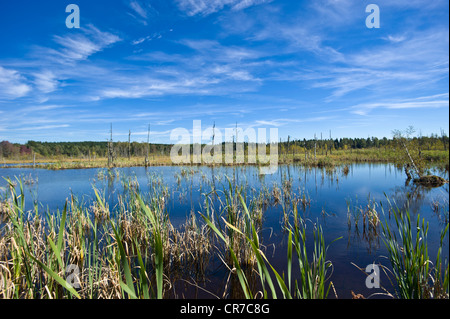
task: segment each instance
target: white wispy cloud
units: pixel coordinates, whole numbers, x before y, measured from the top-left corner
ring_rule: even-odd
[[[159,33],[153,33],[153,34],[143,37],[137,39],[132,41],[131,44],[134,45],[138,45],[147,41],[150,41],[154,39],[158,39],[162,38],[162,35]]]
[[[357,53],[348,55],[348,62],[358,66],[376,68],[392,68],[419,69],[425,68],[438,63],[448,63],[448,38],[449,36],[448,29],[439,28],[423,31],[413,32],[408,39],[404,39],[395,45],[390,44],[384,45],[380,45],[374,48],[363,49]]]
[[[218,94],[221,89],[213,87],[219,84],[220,80],[200,74],[185,74],[178,72],[179,78],[162,79],[143,75],[130,77],[128,76],[122,77],[122,82],[113,82],[105,85],[110,86],[103,89],[98,92],[98,97],[102,99],[120,98],[133,99],[148,97],[156,97],[176,94],[205,95]]]
[[[130,3],[130,7],[140,16],[145,19],[149,18],[148,17],[147,11],[136,1],[131,1]]]
[[[344,56],[338,49],[327,43],[331,39],[322,30],[322,21],[300,12],[298,16],[294,15],[287,18],[281,15],[277,7],[271,7],[270,10],[262,10],[256,15],[241,14],[234,17],[227,17],[222,23],[225,29],[233,35],[244,35],[247,40],[254,46],[267,46],[266,50],[270,50],[272,55],[282,56],[283,55],[297,55],[301,53],[311,53],[327,62],[339,62],[343,60]],[[236,25],[241,25],[245,27],[236,27]]]
[[[74,105],[54,104],[43,104],[41,105],[32,105],[24,107],[24,108],[20,111],[28,114],[29,113],[39,112],[42,111],[59,110],[67,108],[71,108],[75,107]]]
[[[201,95],[220,95],[252,91],[261,84],[261,79],[253,73],[259,67],[252,64],[261,57],[261,52],[238,46],[226,46],[215,40],[197,39],[184,39],[176,42],[192,50],[186,54],[168,53],[158,51],[132,55],[129,59],[133,61],[146,61],[150,66],[144,69],[140,67],[128,67],[124,73],[120,70],[114,71],[104,69],[106,73],[101,72],[103,87],[94,94],[96,100],[114,98],[137,98],[163,96],[178,94]]]
[[[389,36],[382,38],[392,43],[398,43],[403,41],[407,38],[406,37],[405,35],[387,35]]]
[[[103,50],[115,43],[121,41],[120,37],[114,34],[100,30],[92,24],[88,24],[83,28],[76,32],[52,36],[55,46],[49,47],[31,45],[31,51],[25,58],[9,60],[5,66],[0,66],[0,99],[17,99],[25,96],[31,97],[33,102],[37,102],[42,103],[48,101],[50,95],[65,86],[64,80],[69,79],[85,79],[87,76],[92,78],[92,74],[81,73],[77,65],[80,62],[88,60],[90,56]],[[68,94],[61,90],[62,94]]]
[[[44,71],[38,73],[34,73],[33,75],[35,79],[34,78],[34,83],[37,88],[41,91],[45,93],[50,93],[56,90],[58,86],[59,82],[56,76],[52,71],[48,70],[44,70]]]
[[[148,36],[146,37],[140,38],[136,40],[133,40],[132,43],[133,45],[137,45],[142,43],[147,40],[151,38]]]
[[[203,60],[208,60],[218,62],[234,63],[238,62],[242,62],[244,60],[254,60],[269,53],[262,53],[261,51],[247,47],[234,45],[222,45],[219,41],[215,40],[203,39],[185,39],[178,42],[200,53]]]
[[[446,0],[437,0],[433,1],[421,0],[398,0],[394,1],[388,0],[378,0],[377,3],[378,3],[380,7],[388,7],[386,8],[394,7],[403,9],[419,9],[424,11],[436,8],[441,6],[446,3]],[[334,0],[329,0],[332,1]]]
[[[341,27],[344,25],[348,25],[353,23],[357,20],[364,16],[364,8],[367,5],[361,2],[356,4],[354,0],[317,0],[315,1],[311,1],[308,5],[313,11],[311,14],[318,23],[318,26],[322,26]]]
[[[363,48],[353,53],[343,55],[343,61],[339,66],[335,65],[320,66],[308,72],[301,74],[303,80],[312,82],[312,87],[327,89],[332,93],[327,97],[330,101],[347,95],[352,92],[359,91],[363,89],[384,95],[417,90],[419,88],[430,87],[435,83],[448,76],[448,31],[437,28],[431,30],[411,33],[408,38],[394,43],[380,44],[369,49]]]
[[[215,1],[207,0],[176,0],[177,3],[180,10],[184,12],[189,16],[200,15],[206,16],[223,9],[227,7],[235,11],[242,10],[249,7],[265,3],[271,2],[273,0],[213,0]]]
[[[360,104],[350,107],[351,113],[365,116],[369,114],[373,110],[381,108],[388,109],[411,109],[422,108],[426,109],[443,108],[449,108],[449,93],[443,93],[430,96],[421,96],[416,98],[410,99],[396,100],[384,101],[372,103],[366,103]]]
[[[22,97],[27,95],[33,88],[27,83],[27,79],[16,70],[4,68],[0,65],[0,99],[14,99]]]
[[[145,74],[136,74],[134,75],[124,74],[120,76],[115,75],[104,83],[102,88],[95,92],[96,100],[117,98],[134,99],[148,97],[157,97],[173,95],[193,95],[197,96],[208,95],[226,95],[252,91],[260,85],[258,79],[254,78],[248,71],[216,66],[207,66],[194,71],[190,69],[170,68],[163,70],[159,70],[155,73],[147,75]]]
[[[30,55],[36,64],[50,66],[54,67],[59,64],[73,64],[87,59],[94,54],[102,51],[113,44],[122,41],[122,40],[119,36],[109,32],[100,30],[92,24],[89,24],[77,31],[60,35],[53,35],[52,39],[56,45],[51,47],[46,47],[37,45],[33,47],[33,49]]]
[[[445,1],[426,2],[417,0],[379,1],[383,23],[392,21],[395,29],[385,23],[380,30],[367,31],[364,24],[366,3],[353,0],[321,0],[306,2],[288,2],[257,0],[175,0],[175,5],[164,1],[125,0],[120,7],[128,21],[122,24],[119,16],[113,32],[105,27],[111,20],[98,20],[99,28],[85,23],[80,30],[62,30],[37,43],[29,43],[29,51],[18,57],[2,56],[0,62],[0,126],[3,131],[29,127],[30,131],[20,130],[24,137],[31,133],[56,135],[65,129],[77,140],[76,131],[89,136],[92,132],[106,138],[110,122],[122,126],[116,130],[127,135],[127,126],[136,129],[135,135],[146,139],[146,122],[164,126],[160,136],[171,126],[198,118],[213,123],[240,121],[239,125],[280,127],[280,131],[296,130],[300,126],[316,130],[321,126],[337,124],[331,115],[348,120],[344,125],[356,124],[375,126],[385,122],[384,118],[397,116],[400,110],[415,110],[404,114],[432,111],[442,115],[448,107],[448,95],[442,87],[448,83],[448,27],[437,21],[431,21],[437,8],[448,7]],[[403,11],[402,6],[412,12],[411,17]],[[144,28],[137,24],[151,24],[152,28]],[[402,13],[398,21],[394,19],[395,13]],[[115,47],[124,38],[127,43]],[[97,128],[103,125],[107,128],[102,131]],[[298,107],[284,112],[290,106]]]
[[[65,124],[62,124],[58,125],[50,125],[32,126],[27,126],[13,129],[16,131],[33,131],[48,130],[53,129],[66,128],[70,126],[71,125]]]
[[[128,5],[132,11],[133,12],[128,12],[128,15],[132,16],[135,20],[144,25],[148,25],[148,24],[147,20],[156,15],[158,15],[158,11],[149,3],[144,1],[135,0],[131,0]]]
[[[280,127],[296,123],[321,122],[332,119],[333,117],[328,116],[328,117],[323,116],[321,117],[308,117],[297,119],[288,119],[284,118],[267,120],[257,120],[251,125],[249,126],[271,126]]]
[[[69,60],[84,60],[92,54],[101,50],[101,46],[86,37],[82,35],[69,35],[65,36],[54,36],[54,41],[61,45],[61,49],[57,51],[61,58]]]
[[[60,45],[60,49],[57,49],[57,54],[62,58],[66,60],[84,60],[95,53],[101,51],[110,45],[115,43],[121,41],[120,37],[111,33],[101,31],[92,25],[88,25],[84,30],[83,28],[84,34],[68,34],[64,36],[60,36],[58,35],[54,36],[54,41]]]

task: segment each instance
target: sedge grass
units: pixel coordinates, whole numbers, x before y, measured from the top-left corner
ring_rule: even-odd
[[[17,179],[18,193],[10,180],[10,198],[5,202],[7,215],[7,220],[1,225],[0,248],[0,298],[62,299],[81,298],[163,298],[167,293],[166,288],[171,286],[169,281],[175,278],[174,274],[182,272],[178,269],[188,268],[193,264],[201,265],[201,261],[193,262],[197,256],[206,259],[209,252],[208,235],[205,229],[191,219],[184,230],[175,230],[166,214],[163,196],[153,196],[150,200],[135,187],[126,187],[127,196],[114,212],[110,211],[104,195],[94,187],[95,199],[91,206],[86,206],[73,196],[66,203],[62,211],[39,213],[31,214],[25,210],[25,196],[21,181]],[[206,269],[207,265],[203,264],[196,269]],[[155,189],[152,194],[165,193]],[[182,258],[178,255],[181,250],[185,253]],[[69,274],[69,269],[77,271]]]
[[[234,212],[233,219],[221,217],[226,229],[208,215],[202,215],[205,221],[229,251],[231,258],[231,267],[237,276],[245,298],[250,299],[260,294],[265,298],[271,298],[276,299],[280,297],[287,299],[297,298],[306,299],[322,299],[327,298],[332,284],[330,280],[332,265],[331,261],[326,260],[326,252],[328,248],[325,244],[322,227],[314,225],[313,236],[314,248],[312,254],[307,250],[306,239],[306,230],[305,223],[298,214],[297,205],[294,203],[294,225],[289,224],[288,231],[287,272],[286,276],[275,269],[266,256],[259,237],[257,224],[240,190],[236,189],[235,193],[240,205],[233,208],[227,203],[228,211]],[[246,274],[245,268],[252,267],[240,261],[234,245],[235,237],[230,237],[230,233],[244,240],[244,244],[249,245],[251,253],[256,262],[255,270],[259,277],[259,286],[262,291],[251,291],[250,280]],[[300,280],[295,280],[295,285],[292,285],[292,268],[294,255],[293,250],[298,258],[298,265],[301,275]],[[242,218],[244,222],[239,225],[234,222],[239,210],[243,211]],[[229,183],[229,194],[233,192],[231,183]],[[327,287],[326,282],[329,282]]]
[[[3,201],[2,212],[8,216],[0,232],[0,298],[157,298],[167,298],[176,280],[191,281],[193,274],[206,274],[214,246],[230,270],[230,276],[237,284],[242,297],[321,299],[329,297],[333,284],[331,280],[334,265],[326,258],[329,247],[325,242],[324,232],[319,223],[309,223],[302,218],[298,208],[311,201],[304,193],[296,195],[287,181],[281,185],[278,204],[283,205],[285,234],[287,238],[286,269],[276,269],[267,255],[260,231],[264,220],[263,206],[274,202],[269,190],[252,197],[244,186],[233,183],[229,178],[220,198],[218,188],[211,186],[211,192],[205,195],[203,222],[193,210],[184,225],[177,229],[172,226],[166,206],[168,191],[162,180],[149,177],[150,194],[142,193],[137,182],[123,178],[124,194],[120,195],[117,206],[110,208],[104,195],[96,188],[93,205],[86,205],[73,196],[67,202],[63,210],[39,215],[37,205],[31,213],[26,212],[23,186],[20,180],[8,181],[11,196]],[[448,265],[442,262],[443,237],[448,236],[448,222],[441,238],[441,247],[434,262],[430,262],[426,240],[428,228],[422,220],[414,225],[405,213],[397,212],[396,225],[382,224],[382,234],[390,251],[390,258],[398,288],[397,296],[401,298],[448,298]],[[379,215],[375,203],[369,199],[369,205],[349,211],[350,221],[368,229],[376,225],[378,235]],[[72,264],[79,269],[76,281],[69,281],[67,269]],[[221,204],[219,211],[213,206],[216,199]],[[422,279],[411,278],[417,272]],[[288,212],[290,204],[293,210]]]
[[[440,235],[440,242],[435,261],[430,260],[428,242],[428,234],[429,226],[427,221],[418,214],[414,222],[407,208],[403,211],[389,201],[389,205],[393,214],[396,228],[393,228],[386,220],[382,225],[383,239],[388,251],[388,257],[392,267],[392,272],[396,282],[396,293],[397,298],[406,299],[417,299],[444,298],[448,299],[449,295],[449,265],[447,260],[442,261],[442,249],[444,245],[444,240],[448,234],[449,224],[447,223],[443,228]]]

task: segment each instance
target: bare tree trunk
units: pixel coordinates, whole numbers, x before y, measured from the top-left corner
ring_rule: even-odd
[[[110,139],[108,143],[108,167],[111,167],[113,164],[114,158],[113,148],[112,131],[112,124],[111,122],[110,131]]]
[[[147,152],[145,160],[145,166],[147,167],[149,164],[149,152],[150,144],[149,146],[150,132],[150,123],[148,126],[147,146],[147,150],[146,150]]]
[[[329,131],[330,137],[330,155],[332,155],[333,142],[331,134],[331,130]]]
[[[287,148],[285,150],[285,162],[287,159],[287,155],[289,151],[290,143],[290,137],[288,134],[287,144]]]
[[[316,153],[317,141],[316,134],[314,134],[314,141],[315,139],[314,144],[314,160],[316,163]]]
[[[418,169],[414,162],[406,145],[406,143],[402,142],[402,143],[409,158],[416,174],[420,177],[421,177],[420,171]],[[406,168],[405,169],[406,171]]]
[[[322,133],[321,131],[321,144],[320,142],[321,146],[321,155],[323,155],[323,150],[324,146],[323,142]]]
[[[128,146],[128,160],[132,159],[131,158],[131,131],[129,130]]]

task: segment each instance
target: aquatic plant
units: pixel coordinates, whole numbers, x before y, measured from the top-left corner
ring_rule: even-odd
[[[207,268],[208,255],[211,248],[209,241],[208,229],[205,225],[201,226],[192,216],[181,229],[177,230],[171,224],[165,209],[165,195],[164,186],[152,190],[153,196],[149,199],[130,184],[115,210],[111,212],[104,195],[94,187],[95,199],[92,206],[87,206],[72,195],[65,205],[62,211],[39,213],[35,205],[33,214],[25,210],[25,196],[22,181],[17,179],[18,191],[9,180],[10,201],[5,201],[7,220],[0,228],[0,298],[64,298],[163,298],[171,286],[170,280],[178,280],[178,274],[185,274],[189,268],[199,274]]]
[[[389,205],[393,214],[396,228],[394,230],[387,220],[382,224],[383,240],[388,250],[388,257],[392,267],[392,271],[397,285],[396,290],[397,298],[408,299],[449,298],[449,268],[448,261],[441,260],[442,254],[442,249],[444,245],[444,239],[448,234],[449,225],[448,222],[441,232],[440,237],[440,243],[437,252],[435,262],[432,262],[429,256],[428,237],[428,222],[418,214],[414,224],[408,209],[402,211],[389,201]]]
[[[313,227],[312,234],[313,248],[312,253],[308,252],[307,237],[306,233],[307,229],[306,221],[300,218],[296,209],[294,210],[294,224],[290,226],[289,232],[288,253],[288,267],[289,288],[291,289],[291,277],[290,272],[292,260],[291,243],[297,255],[299,269],[301,276],[299,281],[295,280],[295,286],[293,296],[302,299],[326,299],[333,284],[330,279],[332,274],[333,266],[332,262],[326,259],[326,254],[329,247],[332,243],[340,238],[336,239],[326,246],[322,228],[317,222],[311,226]],[[293,235],[293,241],[290,240]]]
[[[294,223],[287,228],[288,234],[287,269],[287,276],[281,275],[274,267],[266,256],[259,237],[256,224],[241,192],[237,190],[237,195],[244,213],[243,218],[245,227],[240,228],[223,218],[225,228],[243,239],[245,244],[250,245],[253,256],[256,262],[257,273],[259,277],[260,292],[253,291],[246,270],[250,265],[241,263],[236,252],[238,248],[233,245],[234,238],[230,238],[221,228],[218,222],[213,220],[210,216],[202,215],[205,221],[229,250],[231,258],[230,263],[239,280],[245,298],[253,298],[259,294],[266,298],[276,298],[281,294],[283,298],[319,299],[327,298],[333,282],[329,281],[332,271],[332,262],[326,259],[326,252],[328,248],[325,244],[322,228],[316,223],[313,228],[313,252],[308,252],[306,241],[306,223],[298,214],[297,206],[294,204]],[[293,247],[298,259],[298,265],[301,275],[300,280],[295,280],[295,285],[291,285],[292,279]]]

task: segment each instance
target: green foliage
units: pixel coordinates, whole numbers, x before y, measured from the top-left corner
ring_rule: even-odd
[[[402,211],[396,207],[390,205],[392,211],[394,216],[396,228],[391,227],[388,221],[382,224],[383,239],[388,251],[393,273],[397,284],[397,297],[404,299],[418,299],[441,298],[448,298],[449,292],[449,265],[447,260],[443,265],[441,257],[444,239],[448,234],[449,225],[448,222],[441,232],[440,243],[435,262],[432,262],[429,256],[427,236],[428,234],[428,225],[423,218],[422,220],[419,213],[414,223],[408,210]]]
[[[332,281],[328,282],[331,276],[332,262],[326,259],[326,253],[329,246],[325,245],[323,231],[320,225],[313,225],[312,238],[313,251],[308,250],[306,240],[306,223],[299,215],[294,204],[294,223],[288,226],[287,277],[276,270],[264,253],[260,241],[257,229],[258,219],[255,219],[256,214],[249,209],[239,189],[235,189],[236,197],[240,200],[233,205],[239,204],[239,208],[231,207],[230,200],[227,205],[228,218],[223,220],[226,229],[222,231],[219,224],[212,219],[210,214],[202,215],[206,223],[216,234],[219,239],[223,242],[230,253],[232,265],[236,271],[245,298],[249,299],[254,297],[245,270],[249,265],[244,264],[237,256],[237,250],[244,245],[250,245],[250,251],[255,259],[264,298],[278,299],[280,291],[284,299],[298,298],[303,299],[326,299],[332,286]],[[292,286],[292,267],[294,254],[298,259],[298,265],[301,275],[299,281],[295,279],[295,287]],[[245,240],[237,247],[232,243],[237,238],[233,236],[239,236]],[[230,182],[228,194],[232,194],[234,190]],[[242,224],[235,223],[238,218],[245,220]],[[238,215],[240,210],[244,213],[242,217]],[[234,217],[229,217],[231,211]]]
[[[91,141],[77,142],[46,142],[28,141],[25,145],[41,156],[46,157],[66,156],[79,157],[86,157],[91,156],[91,158],[95,157],[106,157],[108,149],[107,142],[95,142]],[[145,156],[147,152],[148,143],[131,142],[131,156]],[[169,154],[171,145],[161,144],[150,144],[149,149],[151,154]],[[128,157],[128,142],[114,142],[114,148],[117,154],[122,157]]]
[[[412,136],[412,131],[404,132],[396,130],[393,139],[372,137],[362,138],[316,139],[292,139],[288,141],[280,141],[279,146],[279,154],[292,153],[302,153],[305,149],[311,151],[316,147],[317,154],[322,154],[326,150],[350,150],[381,149],[385,150],[398,148],[398,133],[403,136],[407,133],[407,137],[414,145],[417,150],[425,151],[442,150],[447,151],[449,144],[449,137],[442,131],[440,136],[435,133],[428,136]],[[48,142],[28,141],[25,145],[17,144],[12,144],[6,141],[0,142],[0,156],[7,158],[19,155],[28,155],[33,151],[43,157],[70,156],[74,157],[89,156],[106,157],[108,149],[107,145],[108,141],[100,142],[91,141],[77,142]],[[160,155],[164,154],[169,155],[172,145],[168,144],[150,144],[149,149],[150,154]],[[131,152],[131,156],[145,156],[147,153],[147,143],[132,142],[130,146]],[[117,155],[121,157],[128,157],[128,142],[122,142],[118,141],[113,143]],[[248,143],[244,143],[244,149],[248,149]]]

